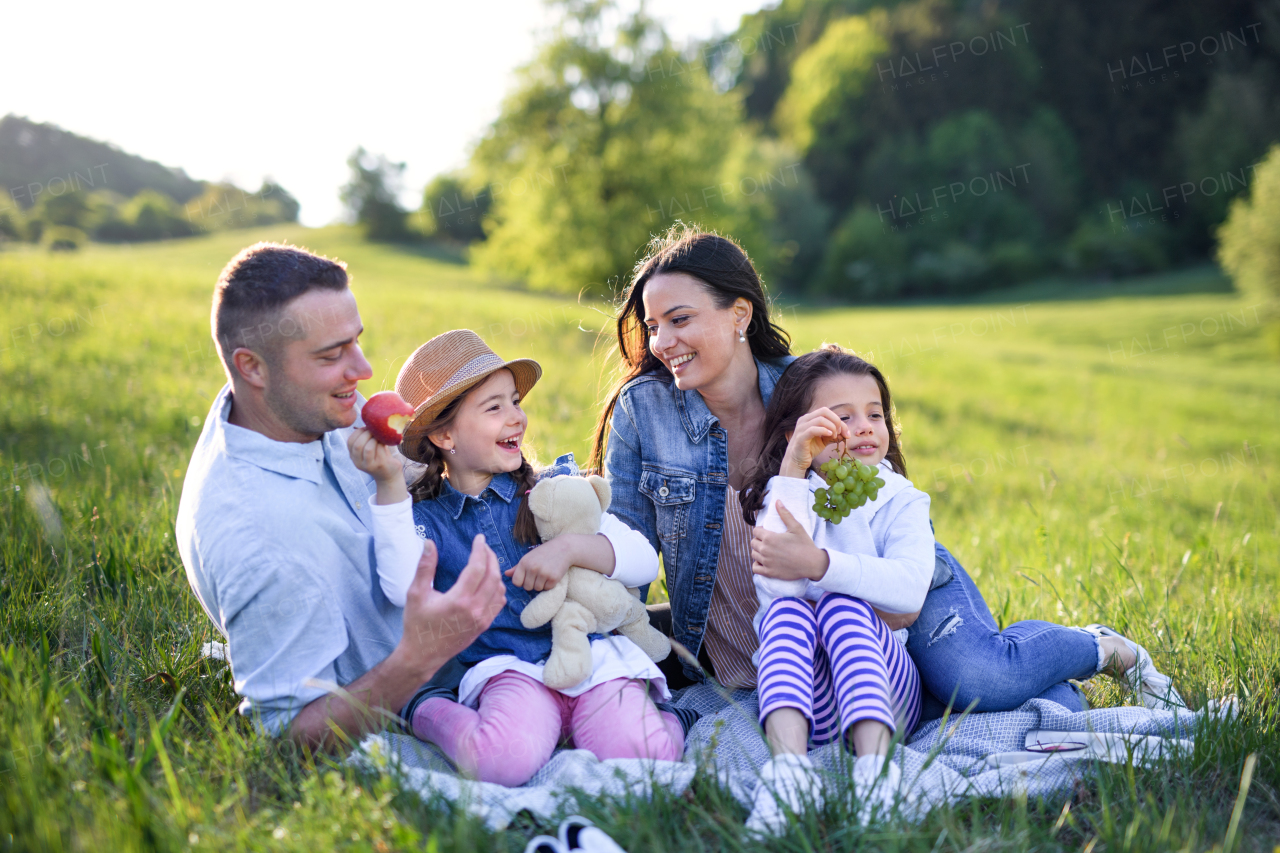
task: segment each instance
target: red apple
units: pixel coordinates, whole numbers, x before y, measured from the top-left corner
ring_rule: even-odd
[[[403,430],[410,422],[415,412],[414,408],[394,391],[381,391],[368,398],[362,410],[363,423],[378,442],[388,445],[398,445],[403,437]]]

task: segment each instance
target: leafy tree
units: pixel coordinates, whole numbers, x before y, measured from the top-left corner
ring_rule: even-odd
[[[903,287],[906,267],[910,257],[910,244],[905,232],[888,231],[881,217],[866,204],[860,204],[849,213],[832,234],[818,274],[811,287],[813,292],[822,296],[861,299],[883,299],[898,295]]]
[[[265,178],[256,195],[264,201],[275,206],[279,218],[271,221],[288,222],[297,222],[300,211],[300,203],[283,186]],[[270,224],[268,221],[260,224]]]
[[[154,240],[193,235],[197,230],[184,214],[182,208],[171,198],[153,190],[144,190],[131,199],[121,210],[122,218],[131,226],[135,240]]]
[[[1168,265],[1168,258],[1159,235],[1149,228],[1137,227],[1124,222],[1104,221],[1097,216],[1082,216],[1079,226],[1067,242],[1063,260],[1066,270],[1108,277],[1132,275],[1162,269]]]
[[[718,204],[708,220],[743,245],[767,284],[776,289],[803,290],[823,256],[831,212],[820,199],[799,154],[785,142],[742,133],[735,140],[721,168],[722,179],[715,193]]]
[[[641,10],[622,18],[608,0],[571,0],[560,3],[564,18],[535,61],[520,71],[520,83],[475,153],[471,168],[490,191],[492,208],[485,225],[488,239],[473,249],[480,264],[545,290],[602,292],[627,275],[651,233],[664,229],[673,217],[714,225],[728,203],[717,194],[727,150],[741,130],[739,102],[716,91],[700,58],[678,53],[659,24]],[[606,23],[620,17],[616,30]]]
[[[814,285],[815,292],[834,296],[844,292],[868,297],[939,292],[960,293],[1020,280],[1056,265],[1060,251],[1058,244],[1075,226],[1078,178],[1069,134],[1050,110],[1038,110],[1020,127],[1006,127],[987,110],[971,110],[950,115],[920,134],[909,132],[881,138],[862,162],[856,182],[862,196],[828,243],[831,256]]]
[[[89,227],[92,213],[88,198],[88,193],[84,191],[69,191],[58,195],[44,194],[35,209],[35,216],[47,224],[82,229]]]
[[[265,180],[257,192],[246,191],[230,183],[206,184],[204,193],[182,206],[184,214],[196,229],[206,231],[214,231],[296,221],[300,205],[281,185]]]
[[[957,113],[984,111],[1005,125],[1015,116],[1019,121],[1035,107],[1030,88],[1038,73],[1034,60],[1013,20],[990,3],[963,14],[945,0],[918,0],[909,3],[880,4],[862,13],[831,18],[818,38],[797,56],[789,72],[789,83],[772,116],[772,126],[802,152],[825,200],[838,211],[848,210],[857,200],[869,198],[861,181],[868,156],[888,140],[926,137],[931,127]],[[966,51],[951,58],[951,42],[982,43],[999,27],[1024,42],[1023,50],[1006,50],[975,58]]]
[[[1280,138],[1280,97],[1268,90],[1268,81],[1251,74],[1224,72],[1216,74],[1197,113],[1180,117],[1176,146],[1182,165],[1180,175],[1198,183],[1209,177],[1217,193],[1198,192],[1189,199],[1190,224],[1197,254],[1210,249],[1214,227],[1225,220],[1230,201],[1242,190],[1246,180],[1252,181],[1252,167],[1263,158],[1270,142]]]
[[[715,80],[728,80],[729,86],[742,94],[748,120],[762,124],[771,122],[779,101],[788,87],[796,59],[823,35],[828,25],[834,20],[865,12],[868,4],[863,0],[784,0],[776,5],[742,17],[740,28],[728,37],[710,45],[709,58]]]
[[[349,182],[341,189],[340,198],[364,233],[367,239],[375,241],[402,241],[410,237],[407,221],[407,212],[398,204],[397,195],[400,189],[406,164],[392,162],[382,155],[374,156],[360,146],[347,160],[351,173]]]
[[[1060,237],[1069,232],[1081,208],[1083,179],[1075,136],[1057,112],[1049,107],[1039,107],[1031,114],[1030,119],[1016,131],[1015,144],[1018,162],[1030,163],[1034,173],[1030,173],[1024,196],[1050,238]]]
[[[129,200],[123,196],[110,190],[100,189],[89,194],[89,205],[91,209],[87,231],[92,239],[105,242],[124,242],[139,240],[131,222],[126,219],[124,209]]]
[[[132,224],[133,213],[125,213],[130,200],[119,194],[102,188],[91,192],[80,190],[56,195],[46,194],[28,215],[28,237],[34,242],[50,242],[52,233],[56,231],[60,236],[55,240],[67,248],[72,248],[86,241],[89,235],[110,242],[143,239],[138,236]],[[172,205],[172,201],[161,194],[145,190],[153,202],[162,206]]]
[[[483,221],[492,206],[487,188],[473,188],[462,174],[438,174],[424,189],[422,206],[419,212],[422,232],[426,235],[462,243],[471,243],[484,239]]]
[[[1207,4],[1183,0],[1154,5],[1141,0],[1075,0],[1050,4],[1021,0],[979,4],[940,0],[785,0],[750,16],[714,52],[713,75],[743,97],[747,116],[800,151],[817,191],[836,214],[826,257],[812,285],[817,293],[868,295],[986,287],[1059,268],[1105,275],[1144,271],[1204,256],[1245,171],[1280,134],[1280,44],[1267,35],[1268,6],[1259,0]],[[1025,186],[953,206],[946,216],[890,224],[884,214],[892,199],[1024,164],[1028,167]],[[1098,28],[1098,20],[1140,21],[1142,26]],[[1170,202],[1165,191],[1191,186],[1198,191]]]
[[[0,209],[0,242],[15,242],[25,239],[27,231],[25,218],[17,205]]]
[[[860,100],[875,83],[875,63],[887,52],[889,45],[884,33],[888,19],[881,9],[868,15],[842,18],[830,24],[816,43],[800,55],[791,71],[792,82],[778,107],[777,122],[784,135],[802,152],[808,152],[822,136],[822,148],[845,149],[863,142],[870,128],[860,121],[861,116],[847,112],[850,103]]]
[[[1280,145],[1275,145],[1257,168],[1249,196],[1237,198],[1231,205],[1227,220],[1218,231],[1219,243],[1218,258],[1242,291],[1271,301],[1273,310],[1280,301]]]

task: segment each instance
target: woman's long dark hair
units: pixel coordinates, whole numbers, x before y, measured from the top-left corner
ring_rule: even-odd
[[[448,428],[454,423],[462,403],[475,389],[456,397],[445,407],[433,422],[430,433],[423,433],[420,439],[417,458],[427,465],[425,470],[409,489],[413,501],[431,500],[439,496],[444,488],[446,470],[443,451],[430,441],[429,434]],[[540,541],[536,527],[536,522],[529,506],[528,493],[536,482],[539,473],[522,452],[520,468],[510,474],[516,482],[520,501],[512,534],[519,543],[535,544]]]
[[[894,414],[888,383],[879,369],[863,359],[846,351],[834,344],[824,344],[821,348],[801,356],[789,365],[776,384],[767,408],[762,430],[764,444],[758,464],[750,473],[740,497],[744,519],[749,524],[754,524],[757,513],[763,508],[764,496],[770,478],[777,474],[788,445],[787,432],[793,432],[800,417],[812,410],[812,395],[817,382],[834,375],[872,376],[878,385],[889,438],[889,446],[886,456],[897,473],[907,476],[905,461],[901,448],[900,430]]]
[[[753,357],[770,359],[790,354],[790,337],[769,318],[768,300],[761,280],[745,251],[730,239],[679,222],[662,235],[654,237],[648,245],[646,255],[634,267],[631,282],[620,298],[616,322],[616,334],[621,361],[620,375],[596,424],[589,466],[602,474],[611,418],[622,387],[639,375],[667,368],[649,349],[649,335],[644,320],[643,294],[646,283],[657,274],[684,273],[697,279],[708,288],[718,309],[726,309],[740,297],[752,304],[752,318],[745,332]]]

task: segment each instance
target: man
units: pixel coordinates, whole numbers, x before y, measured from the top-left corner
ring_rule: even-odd
[[[226,640],[236,689],[243,699],[240,710],[272,734],[284,734],[312,748],[331,745],[335,728],[354,740],[377,727],[488,626],[506,601],[496,556],[478,536],[460,580],[444,595],[431,588],[437,553],[428,541],[403,610],[382,595],[373,555],[371,508],[374,480],[352,465],[346,442],[359,417],[357,382],[373,375],[357,341],[363,329],[344,265],[292,246],[260,243],[239,253],[221,273],[213,294],[212,333],[229,380],[215,399],[188,467],[176,523],[178,547],[193,591]]]

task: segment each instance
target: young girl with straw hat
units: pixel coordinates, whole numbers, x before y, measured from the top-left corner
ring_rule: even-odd
[[[519,615],[537,593],[554,585],[572,565],[595,570],[635,588],[656,579],[658,556],[646,538],[606,512],[598,535],[563,535],[540,545],[526,496],[540,475],[522,451],[529,418],[520,404],[542,375],[540,365],[529,359],[502,360],[471,330],[454,330],[431,339],[412,354],[398,375],[394,389],[416,410],[399,448],[405,456],[426,466],[413,488],[412,516],[419,535],[434,542],[440,554],[434,583],[441,592],[454,584],[478,536],[496,553],[507,588],[507,606],[458,660],[468,668],[459,685],[459,702],[433,696],[416,705],[408,714],[415,735],[438,745],[460,768],[482,780],[513,786],[525,783],[547,760],[561,741],[589,750],[602,759],[639,757],[678,760],[684,750],[682,717],[658,708],[653,700],[670,698],[662,672],[632,641],[620,636],[592,637],[593,674],[574,687],[555,691],[542,683],[542,665],[551,651],[551,626],[527,630]],[[561,457],[554,473],[577,473],[571,456]],[[459,628],[442,624],[441,635]]]

